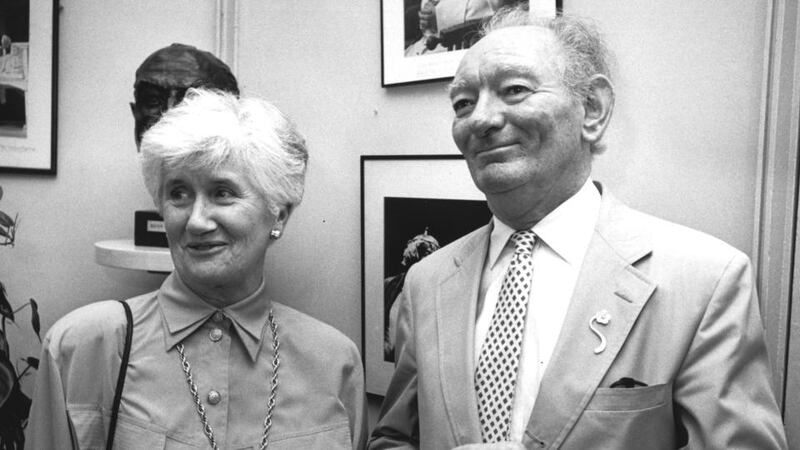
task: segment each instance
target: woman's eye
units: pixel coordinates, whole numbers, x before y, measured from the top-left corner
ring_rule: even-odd
[[[184,203],[188,200],[189,196],[188,191],[184,188],[174,188],[169,190],[168,195],[168,200],[174,203],[180,204]]]
[[[217,198],[224,199],[230,199],[235,197],[235,193],[231,190],[226,188],[221,188],[223,189],[218,189],[215,194]]]

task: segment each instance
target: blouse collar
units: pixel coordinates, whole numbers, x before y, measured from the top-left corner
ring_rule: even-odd
[[[165,337],[165,350],[168,351],[198,329],[215,313],[219,311],[231,320],[234,328],[241,339],[252,361],[257,359],[264,336],[268,329],[267,319],[271,305],[270,301],[265,292],[265,282],[263,281],[253,294],[231,305],[221,308],[213,306],[189,289],[180,278],[177,273],[173,273],[167,277],[158,293],[158,300],[166,330]]]

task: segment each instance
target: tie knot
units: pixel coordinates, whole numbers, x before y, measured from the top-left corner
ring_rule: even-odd
[[[521,230],[513,233],[510,238],[515,247],[515,253],[522,253],[530,255],[533,251],[533,247],[535,242],[536,236],[532,231],[528,230]]]

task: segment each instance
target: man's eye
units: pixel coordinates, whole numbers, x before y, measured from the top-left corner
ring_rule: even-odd
[[[513,96],[523,94],[531,91],[530,90],[530,89],[524,86],[520,85],[514,85],[507,87],[505,90],[505,94]]]
[[[453,108],[456,113],[462,112],[464,109],[469,107],[473,104],[472,100],[465,99],[461,99],[456,101],[453,103]]]

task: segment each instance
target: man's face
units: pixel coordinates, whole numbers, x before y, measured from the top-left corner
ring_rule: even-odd
[[[209,87],[238,94],[238,88],[235,79],[226,65],[209,53],[181,44],[173,44],[151,54],[136,71],[135,92],[135,103],[131,103],[131,108],[135,121],[135,137],[138,148],[143,134],[158,121],[164,112],[180,102],[189,88]]]
[[[455,113],[452,129],[454,141],[465,157],[475,184],[486,194],[491,207],[493,200],[510,194],[529,203],[518,208],[542,207],[552,209],[577,191],[588,177],[591,166],[591,154],[581,135],[584,112],[582,104],[571,97],[561,78],[563,60],[560,49],[551,31],[543,28],[527,26],[505,28],[493,32],[474,45],[463,58],[451,86],[450,96]]]

